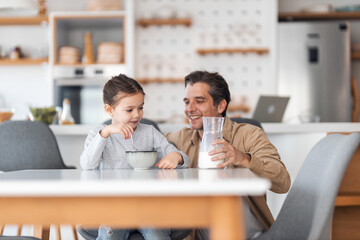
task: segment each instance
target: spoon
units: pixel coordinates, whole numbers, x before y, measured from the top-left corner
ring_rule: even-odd
[[[131,140],[132,146],[135,151],[137,151],[139,150],[135,147],[132,134],[131,134],[130,138]]]

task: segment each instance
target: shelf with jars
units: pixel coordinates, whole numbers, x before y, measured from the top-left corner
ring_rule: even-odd
[[[31,51],[27,51],[27,54],[22,54],[20,46],[17,46],[10,50],[9,49],[9,54],[1,53],[0,60],[0,66],[5,65],[38,65],[49,62],[47,58],[46,59],[47,53],[43,51],[45,47],[37,46],[36,48],[38,52],[41,47],[41,55],[39,52],[35,54]],[[0,17],[0,26],[34,26],[38,25],[42,27],[47,27],[48,21],[48,17],[45,15],[38,15],[36,16],[9,17]],[[40,56],[34,56],[38,54]]]
[[[53,31],[53,45],[52,49],[54,65],[76,65],[99,64],[125,64],[126,60],[125,53],[126,46],[125,35],[125,17],[126,15],[124,11],[117,11],[113,12],[94,12],[58,13],[51,15]],[[95,46],[97,51],[94,51]]]
[[[49,17],[50,35],[50,77],[53,84],[52,98],[54,99],[54,105],[60,106],[65,98],[68,98],[72,105],[71,111],[76,124],[85,124],[102,122],[103,115],[92,117],[91,113],[95,108],[102,107],[103,103],[99,97],[102,93],[103,85],[112,77],[121,73],[132,76],[134,70],[133,51],[134,33],[133,0],[124,0],[124,10],[92,11],[52,12]]]

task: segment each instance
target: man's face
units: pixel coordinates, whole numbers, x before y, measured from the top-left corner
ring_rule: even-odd
[[[203,126],[202,117],[221,117],[221,112],[224,110],[219,107],[214,106],[213,98],[209,95],[210,86],[206,83],[199,82],[192,85],[188,84],[185,91],[185,96],[184,100],[185,106],[185,111],[184,111],[186,115],[189,119],[191,129],[198,130],[203,130]]]

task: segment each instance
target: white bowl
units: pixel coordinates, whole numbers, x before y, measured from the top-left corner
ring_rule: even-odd
[[[157,158],[157,152],[155,151],[126,151],[126,158],[128,163],[132,168],[137,169],[148,169],[152,167],[155,163]]]

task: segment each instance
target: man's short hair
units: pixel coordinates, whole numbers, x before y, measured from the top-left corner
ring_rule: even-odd
[[[225,99],[227,103],[225,110],[222,112],[222,116],[225,118],[228,105],[231,100],[229,88],[227,83],[223,77],[218,73],[216,72],[198,71],[194,71],[185,77],[185,88],[188,84],[192,85],[198,82],[202,82],[208,84],[210,88],[209,93],[212,98],[213,98],[214,106],[216,106],[217,107],[222,100]]]

